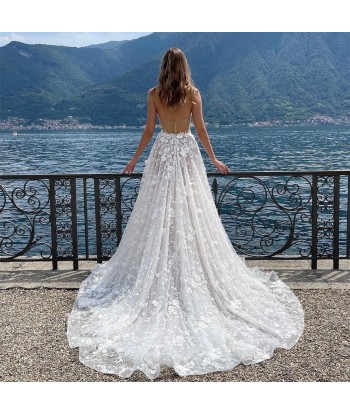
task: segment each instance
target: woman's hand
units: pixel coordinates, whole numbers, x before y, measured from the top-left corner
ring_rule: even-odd
[[[122,173],[126,172],[130,174],[132,173],[137,162],[137,160],[134,156],[127,164],[125,168],[123,169]]]
[[[230,172],[229,168],[222,162],[215,158],[212,162],[216,168],[222,172],[224,174],[228,174],[226,173]]]

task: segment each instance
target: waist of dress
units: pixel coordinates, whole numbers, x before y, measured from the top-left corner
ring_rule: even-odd
[[[192,132],[190,128],[186,131],[174,132],[169,132],[161,128],[161,129],[159,133],[160,134],[164,135],[162,134],[173,136],[177,136],[192,135]]]

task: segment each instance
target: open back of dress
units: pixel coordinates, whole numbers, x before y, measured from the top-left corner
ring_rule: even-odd
[[[176,134],[182,132],[187,132],[190,130],[190,126],[191,114],[187,117],[177,121],[173,121],[159,116],[159,113],[158,115],[158,119],[159,119],[162,130],[169,133],[174,133]]]

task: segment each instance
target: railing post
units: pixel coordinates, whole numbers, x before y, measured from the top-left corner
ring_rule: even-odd
[[[217,201],[218,186],[216,178],[214,176],[213,182],[211,187],[214,194],[214,200],[217,210],[219,210],[218,199]]]
[[[122,216],[121,201],[122,197],[121,192],[121,185],[120,181],[121,177],[119,174],[115,179],[116,199],[116,211],[117,231],[117,246],[118,246],[122,237]]]
[[[56,215],[56,211],[55,188],[55,179],[51,177],[49,179],[49,190],[50,208],[50,212],[51,234],[51,243],[52,263],[52,267],[53,271],[58,269],[57,254],[57,238]]]
[[[347,181],[348,185],[347,190],[347,213],[346,211],[347,219],[347,233],[346,252],[346,256],[349,260],[350,256],[350,174],[347,174]]]
[[[88,217],[87,198],[87,194],[86,177],[84,177],[83,180],[83,189],[84,209],[84,227],[85,247],[85,253],[86,259],[89,259],[89,244],[88,231],[89,233],[88,226]]]
[[[73,269],[76,270],[78,269],[78,249],[77,226],[77,214],[76,191],[76,178],[71,178],[70,180],[71,196],[71,209],[72,219],[71,217],[72,225],[72,245],[73,265]]]
[[[100,193],[99,178],[94,177],[94,187],[95,209],[95,215],[96,237],[96,243],[97,257],[97,261],[98,263],[102,263],[102,239],[101,226],[100,205]]]
[[[340,178],[339,174],[334,174],[334,208],[333,217],[334,221],[333,230],[333,269],[339,269],[339,220],[340,198]]]
[[[318,174],[313,174],[312,177],[312,208],[311,214],[312,222],[312,231],[311,254],[311,265],[312,269],[317,269],[317,262],[318,244],[318,240],[317,235],[318,231],[317,210],[317,204],[318,178]]]

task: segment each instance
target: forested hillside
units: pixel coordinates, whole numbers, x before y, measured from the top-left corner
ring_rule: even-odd
[[[70,116],[82,122],[90,122],[97,125],[143,125],[146,119],[146,104],[147,90],[156,84],[162,57],[167,48],[173,46],[179,47],[186,53],[194,82],[201,89],[205,120],[212,123],[227,124],[236,124],[268,120],[303,120],[314,115],[326,115],[331,116],[350,115],[350,33],[155,33],[135,40],[106,45],[81,48],[73,48],[43,45],[27,45],[14,41],[0,49],[1,101],[0,117],[4,118],[10,115],[22,116],[33,121],[39,118],[63,119]]]

